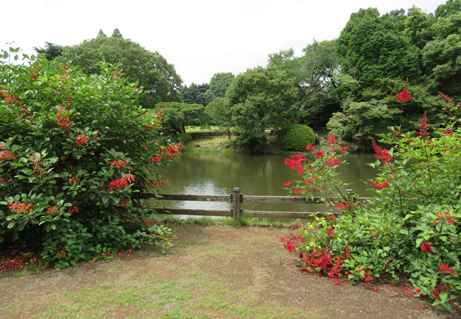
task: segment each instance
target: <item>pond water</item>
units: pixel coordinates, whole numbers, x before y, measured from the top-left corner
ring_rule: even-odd
[[[289,193],[281,186],[288,181],[298,179],[297,171],[292,171],[284,162],[287,155],[276,154],[270,155],[228,154],[220,153],[185,152],[179,161],[158,171],[163,177],[169,179],[169,185],[159,191],[160,193],[230,195],[235,187],[239,187],[242,194],[247,195],[263,195],[284,196]],[[376,177],[376,171],[366,164],[376,160],[373,154],[350,154],[342,158],[350,164],[338,167],[339,176],[349,183],[354,192],[362,196],[374,196],[373,191],[366,191],[369,187],[361,181]],[[319,205],[297,204],[276,204],[242,203],[242,208],[250,210],[301,211],[308,211],[315,212],[324,210]],[[230,209],[232,204],[223,202],[162,201],[158,204],[173,208],[206,209]]]

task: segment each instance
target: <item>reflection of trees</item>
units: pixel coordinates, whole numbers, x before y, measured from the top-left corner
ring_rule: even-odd
[[[259,155],[237,154],[203,153],[185,153],[180,161],[160,170],[159,173],[170,181],[170,185],[159,192],[172,193],[230,194],[234,187],[239,187],[244,195],[275,195],[279,196],[288,195],[287,191],[282,188],[282,184],[290,180],[298,179],[297,172],[291,170],[283,163],[287,155]],[[365,180],[373,176],[374,170],[363,163],[374,162],[374,156],[366,154],[351,154],[346,159],[351,164],[344,167],[340,166],[338,171],[345,180],[352,182],[354,191],[362,195],[367,186],[360,182],[360,178]],[[243,209],[261,210],[300,211],[319,211],[319,206],[292,204],[258,204],[244,203]]]

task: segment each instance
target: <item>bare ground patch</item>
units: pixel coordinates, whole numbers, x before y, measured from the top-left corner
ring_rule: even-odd
[[[428,302],[415,298],[410,298],[378,281],[373,284],[382,287],[376,292],[364,289],[364,284],[344,283],[336,286],[326,280],[316,276],[300,274],[288,264],[293,255],[286,252],[279,243],[278,237],[288,235],[289,229],[245,228],[238,229],[225,226],[206,227],[190,225],[177,231],[178,243],[165,255],[160,254],[159,249],[149,247],[133,253],[128,257],[118,255],[112,260],[99,260],[95,263],[82,263],[75,267],[58,271],[48,269],[18,277],[8,272],[0,275],[0,318],[192,318],[451,318],[450,314],[437,312],[430,307]]]

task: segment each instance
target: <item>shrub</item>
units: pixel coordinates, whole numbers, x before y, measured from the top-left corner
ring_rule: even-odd
[[[434,138],[429,134],[426,113],[421,119],[418,132],[401,133],[399,127],[391,129],[392,133],[381,135],[381,141],[393,147],[388,150],[379,147],[373,139],[372,145],[378,159],[370,165],[380,171],[377,178],[367,182],[380,195],[367,201],[355,202],[340,191],[348,186],[337,179],[335,169],[344,163],[339,153],[345,153],[345,149],[337,146],[334,136],[329,136],[328,143],[336,152],[315,152],[316,160],[310,161],[297,153],[285,162],[300,173],[301,180],[287,183],[283,186],[298,194],[305,193],[308,198],[321,194],[320,200],[330,205],[332,215],[325,217],[315,217],[316,221],[299,230],[299,236],[283,240],[288,250],[299,253],[298,264],[305,273],[316,273],[340,280],[370,281],[386,273],[398,280],[400,274],[407,274],[413,290],[409,295],[432,298],[434,306],[438,305],[450,311],[461,291],[460,269],[461,243],[459,236],[461,229],[460,218],[461,178],[459,174],[461,147],[461,128],[457,128],[459,115],[459,104],[448,106],[449,115],[445,127],[433,132]],[[445,100],[451,102],[449,98],[441,94]],[[308,149],[316,148],[308,145]]]
[[[192,141],[192,136],[186,133],[179,133],[174,136],[175,141],[180,142],[184,143],[182,144],[186,144],[191,141]]]
[[[307,144],[315,144],[315,139],[313,130],[309,126],[297,124],[281,130],[277,136],[277,140],[276,141],[280,149],[288,151],[304,151]]]
[[[19,240],[40,243],[42,260],[59,268],[74,265],[80,260],[93,260],[110,255],[110,252],[127,247],[137,248],[143,243],[151,243],[167,248],[169,243],[165,236],[171,231],[159,223],[157,214],[141,205],[132,196],[141,190],[163,184],[158,175],[149,173],[179,155],[180,145],[165,145],[158,134],[162,112],[143,109],[138,102],[140,92],[134,83],[125,83],[118,66],[100,61],[101,75],[87,76],[72,66],[66,67],[54,61],[32,57],[27,65],[9,65],[0,62],[0,73],[3,80],[0,84],[0,158],[0,245],[8,246]],[[4,53],[3,58],[9,57]]]

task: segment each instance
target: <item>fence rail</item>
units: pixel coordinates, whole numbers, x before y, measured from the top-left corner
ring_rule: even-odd
[[[142,193],[138,199],[147,199],[154,198],[158,200],[189,201],[204,201],[208,202],[213,201],[233,203],[232,209],[228,210],[181,209],[175,208],[157,209],[157,212],[161,214],[190,215],[213,216],[219,216],[232,217],[234,227],[237,224],[241,216],[249,217],[270,218],[310,219],[313,219],[312,215],[319,216],[325,216],[325,213],[303,212],[267,211],[259,211],[243,210],[239,207],[241,203],[285,203],[308,204],[321,204],[316,201],[321,197],[315,197],[306,201],[306,197],[298,196],[268,196],[244,195],[240,193],[240,188],[234,188],[233,193],[229,195],[208,195],[186,194],[164,194]],[[349,201],[367,202],[370,199],[366,197],[361,197],[354,199],[352,197],[353,191],[349,189],[346,191]]]

